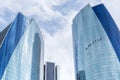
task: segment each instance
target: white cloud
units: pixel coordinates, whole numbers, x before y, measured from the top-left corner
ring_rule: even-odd
[[[65,21],[66,24],[63,25],[65,29],[59,30],[52,36],[47,32],[43,30],[45,43],[45,61],[50,61],[54,62],[58,65],[60,66],[60,80],[74,80],[74,72],[73,59],[73,55],[72,38],[71,21],[73,16],[76,12],[73,10],[66,16],[62,15],[58,10],[54,10],[52,9],[53,7],[54,6],[63,4],[65,1],[66,0],[61,1],[61,0],[52,1],[44,0],[39,1],[39,0],[34,1],[32,0],[28,1],[24,1],[18,0],[19,1],[14,0],[8,1],[10,0],[4,0],[8,2],[7,3],[3,2],[3,4],[1,7],[0,5],[1,15],[5,13],[6,13],[4,9],[6,9],[15,14],[19,11],[23,12],[26,16],[31,17],[31,16],[35,17],[39,20],[40,17],[43,20],[51,20],[57,17],[60,18],[64,19],[60,21],[57,22],[64,23],[63,21]],[[5,18],[3,17],[2,17],[1,20]],[[8,21],[7,23],[9,23]]]
[[[45,46],[45,60],[51,61],[56,63],[56,64],[60,66],[60,80],[73,80],[75,79],[74,76],[75,78],[74,73],[74,68],[73,64],[74,66],[73,54],[72,39],[72,28],[71,30],[72,26],[71,28],[72,20],[73,18],[76,13],[75,11],[71,11],[69,15],[65,17],[68,19],[69,17],[69,19],[66,24],[63,30],[59,30],[57,33],[52,36],[50,35],[46,32],[42,30],[43,36],[44,34]]]
[[[68,15],[66,16],[67,22],[63,30],[58,31],[55,35],[51,36],[50,35],[46,33],[45,36],[45,53],[47,56],[46,55],[46,60],[52,61],[57,63],[59,65],[60,63],[60,65],[61,70],[60,68],[61,75],[60,73],[61,79],[59,80],[75,80],[74,70],[72,69],[74,68],[73,64],[74,66],[73,61],[73,52],[72,41],[72,37],[71,26],[72,22],[71,22],[73,18],[76,14],[76,13],[80,11],[75,11],[69,10],[72,12],[69,15],[68,17]],[[111,10],[111,12],[110,10],[112,16],[115,17],[117,18],[116,19],[114,18],[118,25],[119,25],[117,21],[117,20],[120,21],[120,18],[116,17],[118,16],[119,16],[119,12],[118,9],[119,5],[119,3],[120,1],[117,2],[117,1],[113,3],[112,3],[113,1],[111,0],[111,3],[113,4],[111,4],[107,2],[108,1],[104,2],[108,9]],[[101,3],[101,1],[97,1],[92,3],[91,4],[93,5]],[[116,8],[112,6],[116,4],[117,3],[118,5],[117,4],[116,9],[113,8]],[[89,2],[85,2],[82,6],[88,3]],[[117,10],[118,12],[117,14]]]
[[[4,19],[0,18],[0,22],[4,24],[6,24],[6,21]]]
[[[22,11],[25,15],[30,16],[35,15],[39,18],[43,20],[51,20],[56,17],[62,16],[60,12],[58,11],[54,11],[51,7],[47,2],[43,1],[43,4],[42,1],[39,5],[38,3],[31,6],[27,8],[26,9],[23,5],[23,10]]]
[[[16,0],[18,1],[14,0],[3,0],[5,1],[1,1],[0,10],[0,14],[5,14],[7,10],[8,11],[12,12],[7,14],[10,14],[8,15],[14,14],[15,17],[18,12],[22,12],[25,16],[33,18],[33,17],[38,20],[41,19],[39,20],[46,21],[51,21],[56,18],[61,17],[65,17],[58,11],[56,11],[51,8],[54,6],[63,4],[66,0],[61,0],[63,1],[57,0],[56,1],[50,0],[52,1],[48,0],[50,1],[46,0],[28,0],[30,1],[26,0]],[[11,17],[10,20],[6,20],[3,16],[0,16],[2,18],[7,22],[5,23],[10,23]],[[13,21],[13,16],[12,19]],[[8,25],[3,25],[6,26]]]
[[[102,0],[77,0],[77,2],[81,4],[81,2],[84,6],[85,3],[85,5],[89,3],[91,6],[98,5],[96,4],[102,3]]]
[[[74,10],[73,9],[71,5],[71,8],[67,8],[69,12],[68,11],[67,15],[63,15],[59,10],[54,10],[53,7],[62,5],[63,4],[67,2],[69,0],[28,0],[30,1],[26,0],[0,0],[0,23],[4,23],[5,25],[3,26],[7,26],[6,22],[7,23],[9,24],[12,21],[15,16],[19,11],[24,13],[27,17],[34,17],[38,20],[36,20],[39,24],[39,20],[46,21],[51,21],[52,23],[52,20],[58,18],[57,21],[59,23],[63,25],[60,25],[64,27],[64,28],[59,30],[53,35],[52,36],[42,28],[42,32],[44,36],[45,44],[45,60],[54,62],[58,65],[60,66],[60,80],[75,80],[74,75],[73,53],[72,38],[72,33],[71,26],[73,17],[81,10],[78,10],[82,8],[79,8],[82,7],[88,3],[92,4],[90,5],[94,5],[102,2],[101,1],[101,0],[81,0],[77,0],[76,3],[80,4],[80,6],[78,9]],[[109,10],[114,19],[118,26],[120,26],[120,16],[119,18],[120,12],[120,8],[119,10],[120,4],[119,6],[120,2],[119,0],[102,0],[103,1],[103,2]],[[4,14],[8,15],[12,15],[13,16],[6,19],[4,16]],[[52,27],[51,25],[50,30]],[[8,11],[8,13],[5,12]],[[74,3],[75,1],[73,0]],[[61,19],[63,20],[58,20]],[[65,9],[65,6],[64,7]],[[76,11],[77,10],[79,11]],[[44,28],[44,25],[43,26]]]

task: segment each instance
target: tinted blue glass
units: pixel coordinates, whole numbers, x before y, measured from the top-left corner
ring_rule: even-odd
[[[86,80],[85,72],[86,71],[83,70],[79,71],[79,72],[77,76],[78,78],[76,79],[81,80]]]
[[[14,21],[11,25],[9,30],[5,38],[5,40],[4,40],[2,45],[0,49],[0,80],[8,63],[13,51],[14,51],[15,48],[17,44],[24,32],[26,26],[24,25],[26,25],[26,21],[25,17],[21,14],[19,13]]]
[[[19,41],[13,52],[7,65],[4,71],[4,73],[1,80],[43,80],[43,56],[44,58],[43,49],[43,41],[42,36],[39,30],[39,28],[37,24],[34,20],[32,20],[27,27],[27,28],[23,35]]]
[[[31,79],[34,80],[41,80],[39,79],[40,77],[39,78],[40,73],[40,67],[37,65],[40,65],[40,62],[38,61],[41,61],[41,53],[40,55],[41,49],[41,42],[39,41],[41,41],[38,33],[36,33],[34,37],[33,47],[32,58],[32,63],[31,67],[32,65],[31,70]],[[39,45],[38,46],[38,44],[39,44]]]
[[[103,27],[107,34],[114,48],[119,59],[120,62],[120,35],[119,30],[117,26],[113,20],[111,16],[107,10],[104,6],[105,5],[101,4],[99,5],[98,5],[94,7],[93,8],[94,11],[101,23],[102,23]]]
[[[54,63],[49,63],[48,61],[47,66],[47,77],[46,75],[47,79],[48,80],[54,80],[54,73],[55,75],[54,70],[55,66]]]
[[[75,70],[76,76],[76,80],[95,80],[120,80],[120,66],[119,61],[117,57],[114,49],[103,27],[101,23],[94,12],[90,5],[87,5],[77,14],[73,21],[73,27],[72,25],[73,32],[72,30],[73,36],[74,54],[75,61],[75,65],[76,71]]]

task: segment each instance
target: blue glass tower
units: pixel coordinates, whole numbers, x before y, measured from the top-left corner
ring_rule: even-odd
[[[96,15],[90,5],[87,5],[77,14],[73,21],[72,31],[73,33],[73,44],[74,52],[75,66],[76,80],[120,80],[120,64],[118,58],[109,38],[106,33],[101,23]]]
[[[41,80],[43,79],[42,75],[43,77],[43,40],[40,32],[38,26],[34,20],[28,20],[25,16],[20,13],[19,13],[14,21],[5,29],[4,33],[4,37],[0,37],[4,39],[1,39],[0,56],[0,80]]]
[[[55,65],[55,63],[49,62],[48,61],[44,67],[44,80],[59,80],[58,70],[58,66]]]
[[[114,49],[116,52],[117,56],[120,62],[120,35],[119,30],[117,26],[113,20],[111,16],[103,4],[99,4],[101,5],[98,5],[94,7],[93,8],[94,11],[96,15],[100,21],[102,25],[110,40],[112,44]]]

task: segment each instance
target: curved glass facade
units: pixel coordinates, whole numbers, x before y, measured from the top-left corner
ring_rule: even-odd
[[[99,19],[101,23],[103,26],[103,27],[107,34],[115,50],[119,60],[120,62],[120,35],[119,30],[117,26],[113,20],[111,16],[103,4],[99,4],[101,5],[96,5],[98,6],[93,7],[93,9],[95,13]]]
[[[1,77],[0,79],[3,80],[43,80],[43,47],[43,40],[40,32],[38,26],[34,20],[28,21],[23,15],[19,14],[15,20],[11,25],[9,30],[2,45],[0,54],[2,54],[1,58],[0,59],[2,59],[0,63],[3,66],[0,69],[0,70],[2,74],[0,75]],[[5,46],[5,47],[2,46],[6,45]],[[6,51],[5,52],[5,53],[2,52]],[[9,50],[6,50],[7,49]],[[3,50],[5,51],[2,51]]]
[[[96,15],[92,9],[90,5],[87,5],[77,14],[73,21],[73,27],[72,25],[73,35],[73,40],[74,52],[75,66],[76,76],[76,80],[120,80],[120,66],[118,58],[116,55],[114,48],[113,48],[111,43],[102,25]]]
[[[12,54],[20,39],[23,34],[27,24],[27,20],[26,19],[23,15],[19,13],[14,21],[10,26],[8,32],[6,32],[7,34],[5,36],[0,48],[0,80],[8,63]]]

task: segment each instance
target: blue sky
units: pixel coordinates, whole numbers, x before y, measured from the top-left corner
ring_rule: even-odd
[[[100,3],[104,3],[107,8],[118,26],[120,26],[120,4],[119,6],[120,2],[119,0],[0,0],[0,31],[4,29],[9,23],[13,21],[18,12],[22,12],[26,17],[31,18],[35,18],[39,26],[43,36],[45,44],[44,52],[45,54],[45,61],[50,61],[54,62],[60,66],[60,80],[75,80],[74,77],[73,55],[72,38],[72,29],[71,31],[72,20],[77,13],[87,4],[89,3],[93,6]]]

